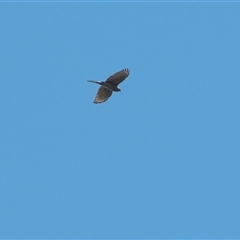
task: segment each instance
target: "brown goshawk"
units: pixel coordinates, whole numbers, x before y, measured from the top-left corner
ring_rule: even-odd
[[[116,92],[122,91],[120,90],[122,89],[118,88],[118,85],[122,82],[128,77],[130,72],[129,69],[124,69],[118,72],[117,72],[109,77],[105,82],[90,80],[87,81],[89,82],[96,83],[102,86],[98,89],[98,90],[94,100],[93,103],[101,103],[107,101],[110,96],[111,96],[113,91]]]

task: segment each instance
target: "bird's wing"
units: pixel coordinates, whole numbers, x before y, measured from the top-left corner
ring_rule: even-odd
[[[94,103],[101,103],[107,101],[108,98],[112,95],[112,91],[102,86],[99,88],[94,100]]]
[[[110,76],[106,81],[107,82],[112,83],[116,85],[120,84],[123,81],[128,77],[130,72],[129,69],[124,69]]]

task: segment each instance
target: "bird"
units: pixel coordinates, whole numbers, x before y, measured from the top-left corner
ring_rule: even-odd
[[[97,84],[101,85],[97,92],[97,93],[93,102],[94,103],[102,103],[108,100],[108,99],[112,94],[112,92],[119,92],[122,90],[117,86],[122,82],[129,76],[130,70],[127,68],[125,68],[120,71],[115,73],[109,77],[107,79],[104,83],[104,81],[100,81],[88,80],[88,82],[96,83]]]

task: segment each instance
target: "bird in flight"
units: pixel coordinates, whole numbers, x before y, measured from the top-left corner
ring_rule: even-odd
[[[124,69],[118,72],[117,72],[109,77],[105,82],[90,80],[87,81],[89,82],[96,83],[100,85],[101,85],[97,92],[97,93],[93,102],[94,103],[101,103],[107,101],[110,96],[111,96],[113,91],[116,92],[122,91],[120,90],[122,89],[118,88],[118,85],[122,82],[129,76],[130,70],[128,69]]]

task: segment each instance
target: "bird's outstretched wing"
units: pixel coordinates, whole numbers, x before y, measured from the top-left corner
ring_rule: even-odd
[[[106,81],[107,82],[115,84],[116,86],[126,79],[129,75],[130,72],[129,69],[124,69],[110,76]]]
[[[108,98],[112,95],[112,91],[102,86],[98,89],[98,91],[93,102],[94,103],[101,103],[107,101]]]

